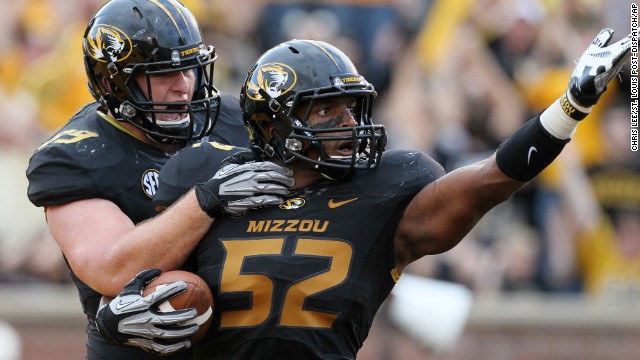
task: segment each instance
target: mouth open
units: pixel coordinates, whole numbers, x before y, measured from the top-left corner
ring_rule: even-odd
[[[189,122],[189,114],[183,111],[187,110],[186,106],[168,106],[163,110],[167,112],[163,112],[156,114],[156,123],[161,126],[171,126],[182,125]],[[178,112],[168,112],[174,110]]]
[[[341,142],[335,147],[336,153],[335,155],[340,156],[345,156],[350,157],[353,153],[354,149],[353,148],[353,142],[351,141],[344,141],[342,142]]]

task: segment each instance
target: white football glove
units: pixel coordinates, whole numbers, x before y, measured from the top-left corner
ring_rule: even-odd
[[[96,316],[96,325],[102,336],[111,343],[139,347],[150,352],[164,355],[187,349],[191,347],[190,337],[200,329],[197,324],[184,325],[185,321],[193,319],[198,316],[196,309],[192,308],[161,313],[158,309],[158,305],[170,298],[185,291],[188,285],[183,281],[179,281],[160,288],[147,296],[142,298],[142,291],[146,285],[161,274],[160,269],[150,269],[141,272],[125,286],[122,292],[107,304],[100,308]]]
[[[570,100],[577,102],[577,105],[588,108],[596,104],[601,95],[605,91],[608,84],[619,72],[621,68],[630,57],[631,37],[631,33],[612,45],[608,45],[614,32],[613,29],[605,28],[599,33],[579,59],[569,82],[569,88]]]
[[[257,161],[255,153],[250,149],[233,155],[223,161],[223,165],[211,179],[195,186],[196,194],[200,207],[212,217],[216,217],[225,214],[236,216],[241,216],[251,209],[265,206],[278,205],[283,202],[282,196],[289,194],[288,186],[294,186],[293,171],[288,168],[269,161]]]

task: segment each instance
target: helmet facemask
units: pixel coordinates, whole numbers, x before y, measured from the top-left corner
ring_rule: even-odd
[[[274,112],[273,122],[276,129],[275,134],[269,141],[269,145],[275,149],[275,153],[281,154],[280,159],[287,164],[295,161],[298,165],[307,165],[315,169],[328,178],[335,180],[345,179],[352,175],[355,170],[375,168],[379,162],[386,145],[386,133],[383,126],[373,124],[371,118],[372,105],[376,94],[370,83],[363,87],[362,82],[347,86],[340,80],[345,76],[336,76],[333,82],[337,85],[297,92],[284,106],[278,106],[277,99],[270,99],[270,107]],[[329,121],[311,126],[308,120],[314,106],[320,102],[337,97],[347,97],[355,100],[352,115],[357,124],[356,126],[338,126],[341,124]],[[327,152],[328,142],[340,142],[339,147],[343,148],[349,155],[332,155]],[[263,96],[269,98],[265,91]],[[294,115],[304,113],[301,117]]]
[[[130,74],[126,77],[125,84],[126,100],[121,103],[115,111],[124,120],[143,130],[153,139],[160,142],[171,142],[198,139],[203,137],[210,133],[219,115],[220,101],[219,93],[212,84],[213,72],[213,63],[216,59],[215,55],[202,62],[198,57],[182,64],[173,62],[140,63],[124,69],[124,72]],[[154,97],[151,78],[155,76],[165,76],[186,71],[193,71],[196,81],[194,87],[195,91],[190,101],[170,102],[156,101]],[[135,74],[142,74],[144,81],[145,91],[144,93],[135,79]],[[168,118],[176,118],[173,120],[163,120],[164,114],[170,114]],[[196,115],[202,120],[196,122]],[[208,122],[202,119],[212,119]]]

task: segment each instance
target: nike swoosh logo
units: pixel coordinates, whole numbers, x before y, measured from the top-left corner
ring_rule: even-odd
[[[217,179],[226,177],[226,176],[234,171],[238,166],[237,164],[230,164],[224,166],[218,170],[218,172],[213,177]]]
[[[528,153],[527,164],[528,166],[530,163],[530,159],[533,152],[537,152],[537,150],[535,146],[531,146]]]
[[[329,200],[328,204],[329,208],[334,209],[354,201],[358,199],[356,198],[352,198],[354,199],[350,199],[342,201],[336,202],[332,199]]]
[[[137,300],[129,301],[125,303],[122,302],[122,299],[120,299],[118,303],[115,306],[116,310],[120,310],[128,306],[136,301]]]

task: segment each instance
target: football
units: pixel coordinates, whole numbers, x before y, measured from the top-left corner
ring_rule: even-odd
[[[159,311],[166,312],[190,308],[196,308],[198,315],[196,318],[185,322],[185,324],[197,323],[200,327],[198,332],[193,335],[191,339],[192,346],[198,342],[203,337],[210,325],[213,318],[213,298],[210,289],[203,279],[194,273],[178,270],[164,272],[158,277],[145,286],[142,296],[146,296],[153,292],[159,287],[181,280],[187,284],[187,289],[183,293],[176,295],[159,305]]]

